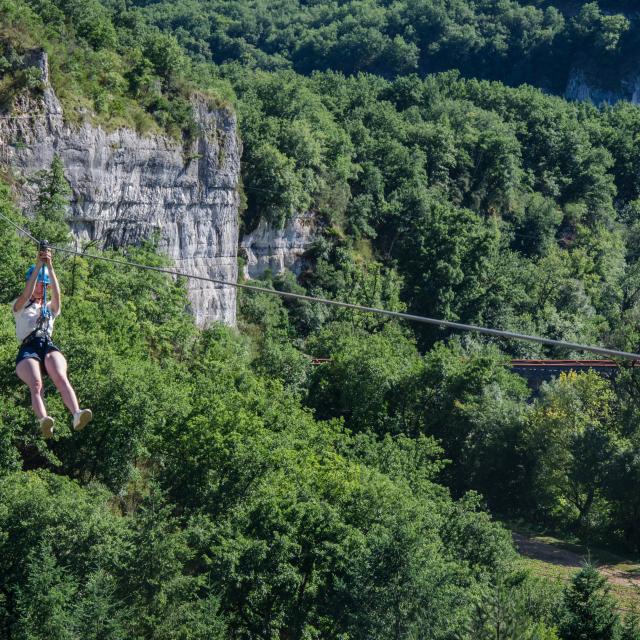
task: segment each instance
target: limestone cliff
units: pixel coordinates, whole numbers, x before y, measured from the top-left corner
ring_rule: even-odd
[[[287,269],[299,275],[305,265],[303,254],[319,233],[319,227],[316,217],[311,213],[296,215],[283,229],[276,229],[269,226],[265,221],[261,220],[256,229],[242,238],[241,243],[241,251],[246,257],[244,278],[258,279],[266,269],[270,269],[275,275]]]
[[[588,80],[584,71],[575,69],[571,74],[568,81],[564,96],[567,100],[585,101],[589,101],[598,106],[605,104],[614,104],[621,100],[626,100],[635,104],[640,104],[640,75],[636,74],[630,75],[626,77],[621,81],[617,90],[604,89],[600,87],[595,83]]]
[[[178,270],[232,282],[237,281],[237,261],[240,158],[241,152],[235,115],[225,108],[210,108],[203,99],[194,99],[193,107],[200,134],[191,149],[185,150],[180,142],[158,135],[142,137],[132,129],[124,128],[111,131],[86,123],[78,126],[65,123],[62,108],[49,82],[46,54],[39,52],[33,61],[42,69],[43,95],[24,97],[16,106],[11,118],[0,119],[0,164],[24,180],[19,190],[20,199],[27,212],[33,203],[34,190],[28,179],[36,172],[49,167],[55,153],[60,157],[73,192],[69,221],[74,234],[81,239],[96,239],[106,246],[130,244],[159,233],[161,250],[173,259]],[[189,296],[196,321],[201,325],[217,320],[235,325],[236,303],[235,289],[193,280],[189,283]]]

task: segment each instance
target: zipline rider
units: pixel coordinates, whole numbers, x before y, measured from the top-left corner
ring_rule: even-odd
[[[43,438],[52,438],[55,420],[47,414],[44,402],[44,389],[42,376],[48,374],[61,396],[65,405],[73,416],[73,426],[75,430],[82,430],[92,419],[91,409],[80,409],[75,392],[67,378],[67,362],[60,350],[51,340],[54,322],[60,314],[61,305],[59,284],[52,265],[51,251],[45,243],[40,244],[36,265],[31,266],[26,274],[26,285],[21,295],[11,304],[16,324],[16,336],[21,343],[16,360],[16,374],[30,389],[32,407],[39,421]],[[51,299],[47,301],[47,291],[50,291]]]

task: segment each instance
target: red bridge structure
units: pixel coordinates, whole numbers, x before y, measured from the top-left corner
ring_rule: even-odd
[[[512,371],[525,379],[532,390],[538,391],[542,383],[558,377],[561,373],[593,371],[608,379],[613,379],[621,368],[617,361],[600,359],[602,360],[511,360],[510,364]],[[631,366],[640,366],[640,362],[634,361]]]

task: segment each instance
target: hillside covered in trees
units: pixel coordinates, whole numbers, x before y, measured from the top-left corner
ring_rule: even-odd
[[[624,72],[637,71],[639,31],[634,10],[638,9],[634,2],[579,2],[495,0],[443,0],[410,2],[374,0],[335,2],[302,2],[295,0],[237,2],[233,0],[169,2],[149,0],[136,0],[133,5],[140,8],[147,19],[164,30],[174,33],[181,45],[196,59],[225,63],[238,60],[264,70],[292,69],[299,73],[331,70],[347,73],[368,72],[390,77],[415,72],[422,74],[457,68],[465,75],[502,81],[512,85],[524,82],[562,90],[573,68],[579,66],[607,84],[619,80]],[[605,69],[616,73],[604,76]]]
[[[580,355],[418,328],[356,313],[243,292],[239,299],[239,331],[221,327],[198,330],[188,315],[184,283],[82,259],[55,257],[66,305],[55,335],[71,362],[71,378],[97,418],[82,435],[63,428],[51,444],[41,440],[14,369],[15,337],[9,302],[18,296],[34,249],[0,221],[0,381],[0,637],[25,639],[322,638],[348,639],[639,638],[636,617],[620,618],[602,580],[588,567],[565,588],[536,578],[520,567],[509,534],[490,514],[523,520],[636,553],[640,550],[640,378],[635,368],[622,369],[613,382],[588,374],[568,375],[544,386],[536,398],[505,365],[509,358]],[[560,97],[572,72],[579,68],[603,86],[613,86],[635,72],[640,54],[640,24],[632,2],[473,1],[349,2],[0,0],[0,116],[10,116],[21,93],[42,90],[28,53],[41,46],[49,53],[53,83],[70,121],[165,133],[188,143],[195,134],[189,99],[197,91],[237,110],[244,147],[242,227],[250,231],[262,218],[275,228],[310,210],[324,231],[306,253],[308,268],[299,276],[265,273],[261,286],[633,351],[640,347],[640,108],[624,101],[610,106],[568,102]],[[39,237],[68,241],[64,215],[69,190],[55,166],[42,176],[38,215],[29,221],[14,208],[8,175],[0,199],[1,211]],[[164,265],[152,242],[129,250],[129,259]],[[64,424],[62,402],[48,393],[53,414]],[[309,356],[331,359],[313,368]]]

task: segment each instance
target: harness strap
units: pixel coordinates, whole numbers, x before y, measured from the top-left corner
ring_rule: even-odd
[[[45,264],[41,268],[42,279],[43,285],[43,301],[41,309],[41,314],[42,324],[46,321],[50,314],[47,305],[47,294],[46,277]]]
[[[22,346],[31,340],[35,338],[43,338],[47,341],[52,342],[51,337],[47,332],[39,328],[37,328],[29,334],[22,340],[21,345]]]
[[[43,298],[40,315],[37,321],[36,327],[36,331],[40,331],[48,337],[48,333],[47,330],[51,314],[47,306],[47,291],[45,279],[46,275],[44,264],[41,268],[41,276],[43,284]]]

